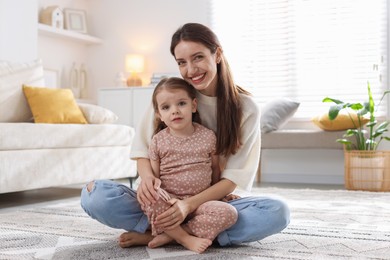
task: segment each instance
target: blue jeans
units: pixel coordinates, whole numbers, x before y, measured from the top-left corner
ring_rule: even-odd
[[[84,187],[81,194],[81,205],[85,212],[93,218],[110,227],[143,233],[148,229],[149,225],[147,217],[143,212],[137,200],[136,191],[124,185],[108,180],[96,180],[93,188],[90,192]],[[281,231],[289,224],[290,214],[288,206],[283,202],[276,199],[264,197],[246,197],[228,202],[238,210],[238,220],[233,226],[219,234],[217,238],[218,243],[222,246],[236,245],[246,242],[257,241]]]

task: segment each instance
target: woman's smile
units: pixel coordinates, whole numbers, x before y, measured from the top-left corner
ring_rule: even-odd
[[[196,76],[191,78],[191,79],[193,83],[194,84],[198,84],[202,82],[202,81],[205,77],[206,73],[202,73],[204,74],[198,75]]]

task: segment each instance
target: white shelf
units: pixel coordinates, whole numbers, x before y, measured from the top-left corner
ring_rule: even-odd
[[[67,30],[54,28],[48,25],[44,24],[38,23],[38,31],[40,35],[44,35],[46,36],[65,39],[76,41],[86,44],[98,44],[102,43],[102,39],[89,35]]]

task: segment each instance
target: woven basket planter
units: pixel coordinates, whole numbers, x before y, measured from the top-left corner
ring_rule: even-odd
[[[344,150],[345,160],[345,187],[350,190],[380,191],[390,191],[390,151],[368,151],[354,150],[350,151]]]

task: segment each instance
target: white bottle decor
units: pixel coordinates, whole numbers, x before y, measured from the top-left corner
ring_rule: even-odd
[[[76,65],[74,62],[70,71],[69,84],[69,86],[73,93],[75,97],[75,98],[79,98],[80,96],[79,77],[79,72],[76,67]]]
[[[122,87],[126,86],[126,78],[124,76],[123,72],[119,72],[116,74],[115,81],[115,86],[118,87]]]
[[[87,72],[85,68],[84,64],[81,64],[79,74],[79,79],[80,97],[82,98],[86,98],[88,95],[87,87],[88,83],[87,78]]]

